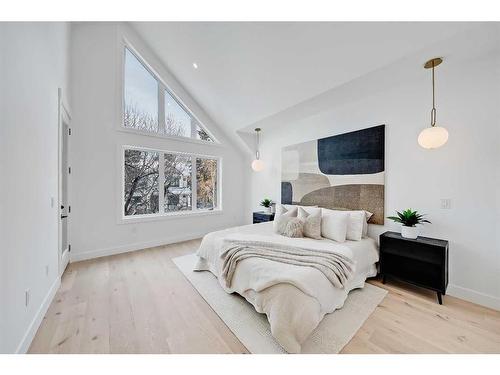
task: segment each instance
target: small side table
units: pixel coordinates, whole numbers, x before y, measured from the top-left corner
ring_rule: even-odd
[[[386,232],[380,235],[380,272],[382,276],[382,282],[386,283],[386,277],[390,276],[415,285],[436,291],[439,304],[442,304],[442,295],[445,295],[448,282],[448,258],[449,242],[444,240],[424,237],[419,237],[416,239],[409,239],[402,237],[400,233],[392,232]]]
[[[269,213],[261,211],[262,212],[253,212],[253,224],[265,222],[272,221],[274,220],[275,214],[273,213]]]

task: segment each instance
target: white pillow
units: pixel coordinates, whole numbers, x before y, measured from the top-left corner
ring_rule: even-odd
[[[303,236],[315,239],[321,239],[321,209],[319,208],[312,209],[308,210],[312,213],[307,212],[303,207],[299,207],[298,210],[297,218],[303,222]]]
[[[286,217],[288,218],[297,216],[297,209],[298,208],[294,207],[289,210],[282,205],[277,205],[276,210],[276,212],[273,224],[273,228],[274,232],[278,233],[280,218]]]
[[[349,217],[346,238],[347,240],[351,240],[358,241],[367,235],[368,226],[367,222],[373,214],[369,212],[362,210],[354,210],[350,211],[338,210],[323,209],[323,215],[328,214],[332,212],[341,212],[348,213]]]
[[[334,240],[338,242],[345,242],[346,238],[349,215],[347,212],[329,210],[325,210],[328,212],[323,211],[323,214],[321,222],[321,235],[326,238]]]
[[[363,224],[363,232],[362,237],[365,238],[367,237],[368,229],[368,222],[373,215],[373,213],[366,211],[364,211],[366,216],[365,220]]]
[[[279,217],[280,216],[290,210],[290,208],[285,207],[285,205],[280,204],[276,204],[275,209],[275,218]]]
[[[319,207],[316,205],[312,206],[308,206],[294,205],[282,204],[284,205],[280,205],[288,210],[289,210],[293,208],[297,208],[298,209],[300,207],[310,214],[317,212],[314,210]]]
[[[366,216],[364,211],[348,211],[349,215],[349,221],[347,229],[346,240],[360,241],[362,239],[363,231],[363,227],[366,222]]]

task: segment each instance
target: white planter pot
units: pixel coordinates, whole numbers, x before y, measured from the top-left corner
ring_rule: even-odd
[[[415,226],[414,227],[402,226],[401,229],[401,233],[402,237],[412,239],[416,239],[418,236],[419,232],[419,228]]]
[[[271,212],[271,207],[264,207],[265,212],[270,214]]]

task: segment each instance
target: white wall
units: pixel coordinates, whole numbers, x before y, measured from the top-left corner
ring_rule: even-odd
[[[250,203],[256,209],[260,200],[265,197],[280,201],[280,149],[284,146],[386,123],[385,206],[386,216],[408,207],[427,213],[433,224],[422,227],[422,235],[450,240],[450,282],[448,293],[500,309],[500,206],[499,201],[500,161],[500,60],[497,25],[452,40],[351,82],[335,90],[330,91],[256,124],[263,128],[261,154],[267,167],[264,172],[252,174]],[[423,64],[429,57],[445,56],[444,63],[436,69],[438,122],[449,130],[450,137],[446,146],[436,150],[424,150],[417,145],[417,134],[430,122],[431,94],[430,72],[422,68]],[[399,231],[399,227],[386,219],[385,226],[370,225],[370,234],[375,237],[387,230]],[[452,210],[440,209],[440,198],[451,198]]]
[[[240,224],[251,218],[243,208],[247,201],[244,197],[246,174],[241,153],[232,147],[225,136],[199,106],[170,74],[152,52],[127,25],[111,23],[81,23],[74,26],[72,44],[72,133],[70,149],[72,172],[70,184],[70,198],[72,210],[71,226],[71,260],[75,260],[148,247],[199,237],[210,231]],[[223,214],[169,219],[137,223],[119,224],[118,219],[121,212],[120,165],[118,158],[118,148],[123,145],[135,145],[163,150],[188,151],[222,157],[222,194]],[[119,87],[119,67],[120,41],[123,35],[142,53],[147,62],[153,66],[166,82],[221,142],[221,147],[151,137],[118,130],[121,115],[117,110],[121,97]]]
[[[10,353],[26,351],[58,284],[57,192],[58,158],[58,86],[66,90],[68,86],[67,68],[69,25],[61,23],[1,23],[0,28],[1,40],[0,51],[2,62],[0,69],[1,107],[0,146],[1,157],[0,262],[0,352]],[[30,304],[25,308],[25,289],[31,290]],[[55,206],[51,208],[51,197],[55,198]]]

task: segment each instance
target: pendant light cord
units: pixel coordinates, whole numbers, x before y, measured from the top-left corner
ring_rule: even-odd
[[[259,160],[260,158],[260,154],[259,150],[260,142],[259,135],[260,137],[260,128],[258,131],[256,128],[256,159]]]
[[[434,127],[436,123],[436,117],[435,98],[435,66],[433,61],[432,66],[432,101],[431,120],[431,126]]]

